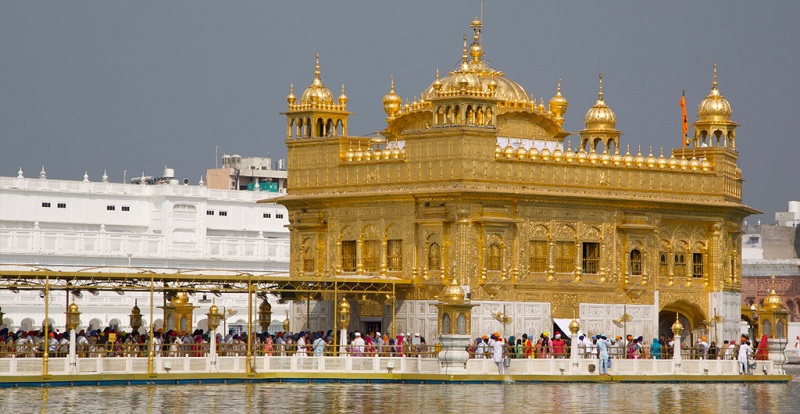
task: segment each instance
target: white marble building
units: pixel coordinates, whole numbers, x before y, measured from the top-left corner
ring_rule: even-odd
[[[155,185],[110,183],[105,175],[98,181],[91,181],[87,174],[82,181],[48,180],[43,169],[38,178],[25,178],[21,169],[16,177],[0,177],[0,266],[34,266],[53,270],[104,267],[131,268],[132,272],[142,270],[172,272],[179,270],[233,270],[239,272],[288,272],[289,255],[288,216],[283,206],[269,203],[257,204],[257,200],[280,196],[281,193],[208,189],[203,185],[180,185],[165,168],[165,179],[156,179]],[[75,300],[82,313],[82,328],[115,325],[128,330],[128,315],[137,299],[145,320],[149,320],[149,294],[102,292],[96,296],[85,293]],[[38,291],[19,291],[2,290],[0,294],[0,306],[5,314],[3,323],[11,329],[38,329],[44,321],[44,307]],[[227,324],[240,327],[246,325],[247,305],[246,295],[225,295],[215,299],[219,308],[232,309],[238,313],[227,320]],[[51,294],[50,318],[56,328],[63,329],[68,298],[62,290]],[[198,295],[190,300],[199,307],[194,316],[194,326],[205,327],[205,314],[212,298]],[[289,307],[272,300],[274,318],[279,325]],[[161,310],[155,309],[156,326],[161,326]]]

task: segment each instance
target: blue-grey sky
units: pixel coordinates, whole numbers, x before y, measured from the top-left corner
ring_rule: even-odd
[[[0,1],[0,175],[14,176],[20,166],[27,176],[36,176],[43,164],[50,178],[81,179],[85,170],[97,181],[105,168],[113,182],[143,173],[159,175],[165,163],[195,183],[206,168],[213,167],[216,145],[220,154],[285,157],[285,97],[292,82],[298,96],[313,78],[314,53],[321,53],[322,80],[337,96],[343,83],[350,99],[350,134],[369,134],[386,126],[380,98],[388,91],[389,75],[395,75],[396,91],[405,98],[417,95],[434,80],[435,70],[448,71],[461,59],[462,35],[472,33],[468,25],[479,12],[479,0],[339,1],[317,0],[275,1]],[[680,145],[680,94],[686,90],[690,121],[694,121],[696,107],[711,88],[713,62],[718,62],[719,89],[732,105],[734,121],[740,123],[736,138],[744,177],[744,203],[765,212],[763,221],[772,222],[775,211],[785,211],[787,200],[800,198],[800,141],[797,110],[800,93],[800,1],[575,1],[485,0],[483,46],[492,65],[545,101],[554,94],[557,81],[563,77],[563,92],[570,102],[564,126],[569,132],[582,130],[584,115],[596,98],[598,73],[603,72],[605,100],[616,111],[623,146],[666,149]]]

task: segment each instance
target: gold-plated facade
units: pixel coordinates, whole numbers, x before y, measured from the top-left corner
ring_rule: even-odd
[[[741,203],[742,178],[732,137],[736,126],[723,111],[702,109],[719,106],[716,79],[710,96],[717,104],[701,104],[695,128],[705,130],[686,148],[674,148],[670,157],[650,151],[621,152],[620,131],[616,129],[616,115],[604,100],[601,77],[597,103],[587,111],[579,148],[569,144],[562,126],[568,103],[559,86],[548,108],[484,60],[480,21],[475,20],[472,45],[464,41],[460,66],[443,78],[438,77],[418,98],[403,105],[392,81],[389,93],[382,99],[388,123],[380,138],[327,134],[291,134],[297,119],[321,111],[311,104],[288,104],[288,195],[278,201],[289,209],[292,277],[376,277],[412,281],[411,287],[398,292],[399,300],[439,301],[454,278],[469,287],[472,300],[549,303],[552,318],[571,318],[582,304],[624,304],[629,292],[636,291],[637,304],[657,305],[655,312],[681,312],[696,327],[709,317],[712,294],[737,294],[741,289],[741,221],[755,211]],[[324,111],[346,126],[348,113],[331,103]]]

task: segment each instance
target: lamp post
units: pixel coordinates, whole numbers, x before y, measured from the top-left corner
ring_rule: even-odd
[[[139,328],[142,326],[142,316],[140,308],[138,306],[138,300],[135,300],[135,305],[132,309],[130,316],[129,314],[130,324],[133,333],[138,333]]]
[[[676,372],[679,370],[682,362],[681,349],[681,335],[684,330],[683,326],[679,320],[679,315],[680,314],[676,313],[676,320],[672,326],[671,329],[674,335],[674,353],[673,358]]]
[[[80,323],[80,314],[78,307],[73,300],[73,304],[70,304],[66,313],[66,325],[70,335],[69,350],[69,358],[70,370],[76,369],[77,362],[76,355],[76,335],[75,331]]]
[[[350,319],[350,305],[344,296],[338,305],[339,315],[340,336],[339,340],[340,350],[344,351],[347,344],[347,329],[349,325]],[[343,351],[341,354],[345,354]]]
[[[259,325],[260,325],[262,332],[267,332],[271,321],[271,306],[267,299],[265,295],[263,300],[259,307],[258,314]]]
[[[578,373],[579,368],[578,341],[577,334],[580,329],[580,325],[574,316],[573,319],[569,324],[568,327],[572,335],[571,340],[571,352],[570,356],[571,362],[573,369],[573,373]]]
[[[206,314],[208,322],[210,349],[211,364],[212,368],[216,367],[217,352],[216,349],[216,330],[220,323],[220,320],[222,316],[219,312],[214,300],[214,302],[209,309],[209,312]]]

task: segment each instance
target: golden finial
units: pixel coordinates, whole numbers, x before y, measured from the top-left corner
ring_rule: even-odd
[[[339,103],[340,105],[344,105],[348,102],[348,98],[346,94],[345,93],[345,87],[342,83],[341,94],[338,98]]]
[[[562,80],[560,77],[557,85],[557,93],[559,93],[560,95],[561,90],[561,86]]]
[[[393,75],[390,75],[390,91],[393,92],[394,92],[394,82]],[[438,72],[437,70],[437,74],[438,76]]]
[[[315,58],[316,56],[315,71],[315,76],[316,78],[320,78],[320,74],[319,55],[320,57],[319,53],[316,53]]]
[[[463,37],[463,44],[462,61],[463,63],[467,63],[468,56],[467,55],[467,37],[465,34]]]
[[[603,76],[601,72],[599,75],[599,88],[598,99],[602,101],[603,99]]]
[[[714,62],[713,67],[713,80],[712,89],[717,89],[717,66],[716,62]]]
[[[287,101],[290,105],[295,103],[296,99],[296,97],[293,93],[293,84],[290,84],[290,92],[288,96],[287,97]]]

